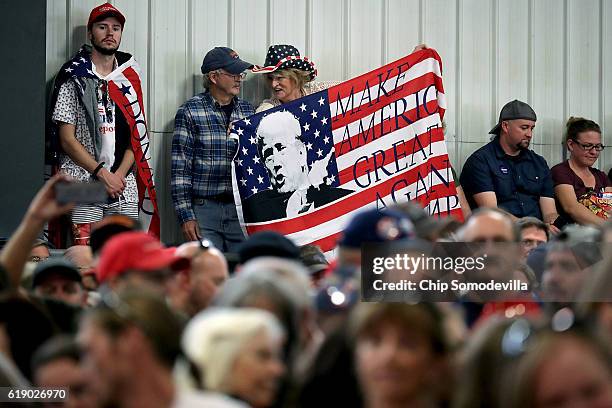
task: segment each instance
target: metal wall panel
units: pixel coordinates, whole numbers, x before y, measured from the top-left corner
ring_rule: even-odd
[[[383,60],[382,63],[387,63],[401,58],[410,53],[416,44],[423,43],[423,25],[421,19],[421,0],[385,0],[383,4],[383,20],[384,22],[382,31],[385,39]]]
[[[532,147],[553,165],[562,160],[561,140],[565,121],[569,115],[581,115],[598,121],[605,131],[612,126],[612,27],[612,2],[605,0],[242,0],[112,0],[128,19],[121,48],[135,55],[143,70],[144,88],[162,216],[162,236],[166,242],[180,239],[169,195],[169,151],[175,113],[179,105],[201,90],[200,64],[205,53],[214,46],[231,46],[247,61],[262,65],[269,44],[294,44],[302,53],[315,61],[320,80],[343,80],[404,56],[417,44],[423,42],[438,50],[443,60],[445,88],[448,106],[446,114],[448,150],[455,167],[459,170],[469,154],[489,140],[488,131],[496,121],[502,105],[515,97],[531,103],[539,116]],[[51,79],[59,67],[86,39],[86,21],[90,12],[101,0],[49,0],[47,8],[47,80]],[[264,77],[251,75],[244,84],[242,96],[256,105],[269,94]],[[612,163],[612,149],[606,149],[599,162],[600,169],[607,170]]]
[[[348,68],[346,78],[354,77],[381,66],[382,45],[382,9],[378,0],[348,0],[347,5],[348,34],[344,36],[346,42],[345,46],[348,52]],[[382,61],[384,63],[391,61]]]
[[[228,2],[213,0],[199,0],[191,2],[191,22],[192,32],[190,33],[192,46],[190,51],[191,57],[190,69],[188,74],[192,83],[191,90],[191,96],[202,92],[202,80],[201,67],[203,58],[207,51],[217,46],[227,46],[230,40],[229,27],[230,6]]]
[[[601,64],[602,60],[602,49],[600,48],[601,32],[600,8],[601,4],[599,0],[586,0],[582,1],[568,0],[567,11],[567,26],[573,28],[568,32],[567,55],[567,70],[568,74],[567,91],[567,105],[568,109],[567,116],[582,116],[600,123],[602,114],[600,108],[602,100]]]
[[[458,70],[457,57],[458,40],[457,31],[457,2],[445,0],[429,0],[424,2],[423,37],[417,42],[422,42],[436,49],[443,61],[443,67],[444,87],[447,104],[447,109],[445,113],[446,133],[447,146],[451,162],[455,168],[459,169],[458,144],[457,107],[461,105],[457,102],[457,74]]]
[[[149,73],[149,108],[148,117],[149,135],[153,149],[152,154],[155,176],[157,199],[161,217],[162,238],[167,242],[175,240],[178,234],[177,224],[170,196],[170,152],[172,133],[174,125],[173,119],[177,109],[187,98],[192,96],[193,83],[191,79],[192,69],[191,39],[192,21],[190,14],[190,3],[186,0],[177,0],[170,2],[163,0],[150,0],[150,22]]]
[[[117,0],[114,5],[123,13],[126,18],[126,25],[122,40],[121,49],[132,54],[140,66],[142,74],[142,85],[143,95],[147,109],[147,113],[151,111],[151,107],[148,103],[149,99],[148,74],[149,73],[148,66],[149,60],[148,60],[150,41],[149,34],[149,25],[148,0]]]
[[[600,121],[599,114],[600,92],[601,88],[600,77],[601,59],[599,43],[600,37],[600,19],[599,0],[568,0],[567,21],[567,26],[572,28],[568,31],[567,56],[568,81],[568,115],[575,116],[585,116],[596,121]]]
[[[69,37],[67,42],[70,55],[74,54],[87,40],[87,28],[86,26],[91,9],[92,9],[101,3],[97,0],[68,0],[67,3],[68,21],[69,27]]]
[[[310,56],[310,45],[307,38],[307,32],[310,28],[309,13],[309,1],[305,1],[289,2],[285,0],[270,0],[270,7],[268,24],[269,42],[267,45],[278,44],[290,44],[295,46],[305,55]],[[263,64],[263,59],[261,59],[257,64]]]
[[[458,49],[459,56],[458,61],[459,72],[458,79],[458,100],[460,104],[456,107],[459,120],[459,149],[458,166],[462,166],[466,157],[489,140],[488,132],[494,122],[495,113],[493,95],[494,86],[493,81],[493,52],[494,33],[492,19],[493,15],[493,3],[476,0],[460,0],[458,11],[458,36],[459,40]]]
[[[308,34],[310,38],[311,50],[311,57],[317,64],[320,80],[341,80],[347,78],[348,68],[347,54],[348,52],[345,40],[347,26],[346,5],[347,0],[338,0],[334,1],[324,0],[312,0],[310,11],[312,13],[310,31]]]
[[[562,149],[561,140],[563,125],[566,118],[565,93],[565,74],[564,70],[566,53],[565,41],[565,13],[563,4],[556,0],[539,0],[533,2],[533,79],[533,102],[538,118],[534,138],[535,145],[534,150],[546,158],[550,166],[560,162]]]
[[[46,48],[47,52],[46,57],[46,80],[51,81],[56,74],[59,68],[66,60],[68,56],[68,52],[67,33],[70,27],[68,22],[67,3],[59,1],[56,2],[52,1],[47,4]]]
[[[231,0],[231,6],[232,14],[230,18],[230,25],[231,39],[230,46],[238,52],[243,59],[255,64],[263,64],[270,39],[268,30],[269,22],[268,18],[270,9],[269,1],[263,0],[256,1],[248,0]],[[267,88],[262,76],[259,75],[252,78],[244,85],[242,96],[246,99],[258,104],[260,100],[267,96]]]
[[[602,55],[601,60],[601,85],[600,125],[602,128],[604,144],[612,145],[612,134],[609,133],[612,128],[612,73],[609,71],[612,66],[612,23],[612,1],[601,0],[601,15],[600,19],[601,29],[601,34],[600,51]],[[600,159],[599,167],[602,169],[608,170],[612,164],[612,148],[608,148],[601,153],[604,153]]]
[[[517,99],[530,103],[531,65],[529,37],[530,33],[528,0],[498,0],[494,3],[495,11],[493,28],[495,33],[493,40],[494,46],[494,52],[492,57],[494,92],[493,100],[495,117],[503,105],[509,101]]]

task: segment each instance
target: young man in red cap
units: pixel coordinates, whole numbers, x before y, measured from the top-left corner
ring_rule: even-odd
[[[83,45],[77,54],[60,69],[55,82],[52,103],[52,135],[56,133],[55,148],[59,154],[59,170],[80,182],[99,180],[104,184],[109,196],[108,202],[76,206],[71,217],[75,244],[87,245],[92,222],[100,221],[106,215],[120,213],[136,219],[139,214],[139,197],[136,176],[133,170],[135,159],[134,150],[129,143],[133,128],[130,123],[135,118],[128,118],[124,111],[127,103],[136,100],[129,106],[135,116],[142,101],[135,88],[139,80],[138,74],[130,76],[127,69],[137,72],[138,68],[131,55],[118,51],[126,18],[109,2],[92,9],[87,24],[87,34],[91,45]],[[129,81],[133,86],[124,85],[119,89],[119,81]]]

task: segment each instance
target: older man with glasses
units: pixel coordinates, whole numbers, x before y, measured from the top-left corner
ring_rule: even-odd
[[[229,129],[232,122],[254,114],[254,109],[249,103],[238,98],[245,71],[254,65],[241,60],[236,52],[226,47],[215,47],[205,55],[201,68],[203,79],[204,92],[193,97],[180,107],[175,118],[175,126],[172,147],[172,196],[176,212],[185,238],[191,242],[206,237],[222,252],[233,251],[238,243],[245,239],[239,223],[233,196],[231,177],[231,161],[237,148],[237,141],[229,138]]]
[[[222,253],[208,240],[186,242],[178,247],[175,253],[176,256],[189,259],[191,263],[188,268],[175,275],[170,284],[169,299],[174,309],[181,312],[187,316],[194,316],[203,309],[207,308],[219,290],[229,277],[228,262]]]

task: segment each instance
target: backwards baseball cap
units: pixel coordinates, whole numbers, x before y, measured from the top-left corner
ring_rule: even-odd
[[[108,17],[115,17],[120,23],[123,29],[126,20],[122,13],[110,3],[105,3],[98,6],[93,9],[90,14],[87,25],[88,31],[92,26],[94,22],[100,21]]]
[[[253,64],[241,60],[236,52],[227,47],[215,47],[205,55],[201,68],[201,72],[204,74],[219,69],[223,69],[231,74],[237,75],[250,68],[253,67]]]
[[[537,118],[535,111],[526,103],[518,100],[514,100],[509,102],[501,109],[499,119],[497,124],[491,130],[488,134],[494,134],[499,135],[501,127],[501,123],[506,120],[522,119],[531,120],[535,122]]]
[[[410,220],[406,215],[399,211],[390,209],[382,211],[375,208],[358,213],[353,217],[345,229],[339,244],[342,247],[354,248],[356,249],[361,248],[362,243],[377,243],[401,240],[407,240],[415,238],[415,231],[414,226]]]
[[[33,273],[32,290],[42,283],[46,277],[55,274],[60,275],[71,281],[81,282],[81,276],[77,268],[73,263],[61,258],[57,258],[55,259],[51,258],[43,262],[38,263]]]
[[[325,270],[329,267],[329,263],[321,249],[315,245],[305,245],[300,248],[300,257],[302,262],[307,268],[311,274],[316,274],[321,272]]]
[[[177,257],[175,254],[175,248],[167,248],[156,238],[142,231],[130,231],[121,233],[111,238],[104,246],[101,253],[100,260],[96,269],[97,279],[101,283],[118,276],[130,270],[150,272],[169,267],[174,270],[180,270],[188,268],[190,263],[187,258]]]

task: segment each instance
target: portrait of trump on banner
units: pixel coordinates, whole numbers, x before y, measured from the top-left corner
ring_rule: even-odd
[[[291,217],[305,213],[351,193],[351,190],[330,186],[328,165],[333,154],[331,150],[324,156],[308,165],[307,152],[311,147],[302,141],[302,128],[298,119],[290,111],[277,111],[263,117],[260,122],[256,132],[258,153],[268,174],[271,188],[252,194],[245,202],[247,208],[257,208],[257,212],[245,211],[244,215],[247,222],[260,222]]]

